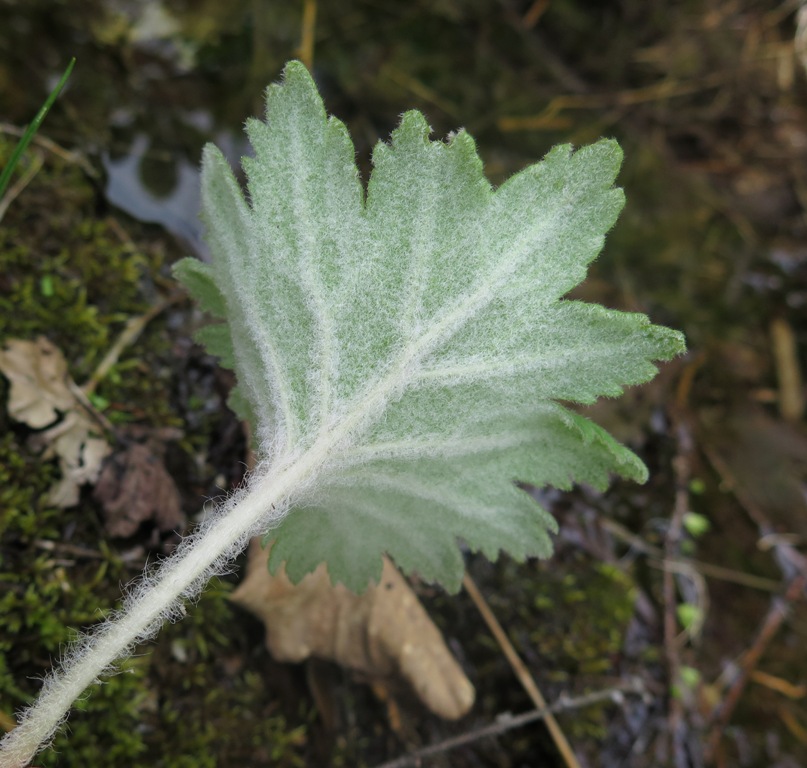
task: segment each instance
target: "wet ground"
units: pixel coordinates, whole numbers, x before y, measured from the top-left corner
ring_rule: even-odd
[[[807,90],[797,2],[694,0],[689,2],[549,0],[463,3],[441,2],[314,4],[313,71],[329,109],[349,125],[366,178],[371,148],[409,107],[423,111],[440,137],[462,125],[476,138],[490,178],[496,182],[541,157],[552,144],[615,136],[624,148],[627,207],[578,297],[640,312],[686,333],[691,351],[649,385],[591,409],[593,416],[643,456],[652,475],[645,487],[616,483],[608,493],[545,494],[562,527],[556,557],[544,563],[470,561],[468,568],[549,702],[640,680],[645,695],[564,713],[558,719],[582,766],[795,766],[807,764],[807,613],[804,606],[807,442],[802,381],[807,305]],[[73,54],[79,63],[30,156],[43,167],[10,205],[0,227],[0,337],[31,338],[43,333],[64,352],[73,379],[86,382],[128,321],[166,303],[98,384],[92,401],[110,422],[121,446],[144,445],[177,481],[184,516],[198,516],[202,499],[239,482],[246,440],[223,404],[230,381],[189,339],[198,317],[169,280],[169,265],[184,254],[204,252],[196,217],[198,160],[203,143],[213,139],[234,162],[245,150],[240,125],[261,110],[262,90],[300,50],[304,4],[107,2],[0,2],[0,156],[7,157],[14,131],[34,114]],[[234,576],[213,587],[184,621],[165,630],[152,650],[86,700],[71,721],[71,733],[39,765],[375,765],[454,734],[468,734],[533,706],[466,594],[451,599],[423,584],[415,586],[479,691],[472,714],[448,726],[405,699],[389,711],[338,667],[276,665],[265,655],[260,625],[226,603]],[[73,626],[87,624],[114,605],[120,587],[176,539],[146,514],[132,534],[108,529],[106,504],[85,488],[79,506],[57,511],[44,500],[58,469],[30,446],[31,431],[11,422],[4,410],[0,425],[0,727],[6,727]],[[567,766],[541,724],[530,724],[431,758],[433,766]]]

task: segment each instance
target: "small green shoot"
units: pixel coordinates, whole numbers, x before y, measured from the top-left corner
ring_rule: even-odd
[[[2,197],[10,182],[13,173],[21,158],[67,81],[72,71],[76,61],[74,56],[70,61],[63,75],[21,137],[14,150],[8,162],[0,175],[0,197]]]
[[[703,615],[702,611],[697,605],[690,603],[683,603],[678,605],[676,611],[679,622],[684,630],[690,631],[701,625],[703,621]]]
[[[697,689],[701,682],[702,678],[700,671],[693,667],[684,665],[680,667],[677,682],[672,685],[671,692],[674,699],[681,700],[691,696]]]
[[[691,494],[696,495],[701,495],[705,492],[706,488],[705,482],[700,478],[693,478],[689,485],[689,490]]]
[[[709,531],[711,526],[710,521],[704,516],[700,514],[692,512],[687,512],[683,518],[683,524],[688,533],[694,538],[699,538]]]

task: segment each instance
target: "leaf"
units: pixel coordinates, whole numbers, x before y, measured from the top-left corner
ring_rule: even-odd
[[[30,436],[29,444],[34,450],[41,451],[43,459],[57,458],[62,476],[48,492],[47,502],[61,508],[68,508],[78,503],[81,485],[96,483],[104,460],[112,450],[96,424],[73,393],[78,387],[69,379],[67,363],[61,351],[43,335],[32,341],[8,338],[0,352],[0,371],[10,382],[8,406],[9,414],[13,419],[39,431]]]
[[[10,386],[8,405],[9,414],[14,420],[24,423],[35,430],[50,426],[63,414],[75,407],[75,398],[67,385],[68,375],[67,364],[61,351],[41,335],[34,341],[7,339],[0,351],[0,372],[9,380]]]
[[[119,447],[104,464],[93,491],[93,498],[100,503],[105,532],[112,537],[130,537],[145,523],[152,523],[161,532],[182,530],[185,526],[181,495],[165,464],[165,441],[182,437],[180,430],[168,428],[148,430],[135,424],[118,431]]]
[[[612,471],[642,482],[647,474],[641,461],[597,426],[557,402],[589,403],[652,378],[655,360],[667,360],[685,349],[680,333],[651,324],[646,317],[561,299],[584,277],[623,205],[623,193],[612,186],[622,158],[617,143],[607,140],[577,150],[565,144],[494,190],[485,178],[473,139],[462,130],[446,142],[430,141],[427,122],[419,112],[406,112],[388,144],[378,144],[365,197],[345,125],[327,116],[312,79],[300,63],[289,63],[282,82],[268,88],[266,122],[250,121],[246,127],[256,156],[242,161],[248,178],[248,203],[222,154],[208,146],[203,157],[203,205],[213,263],[179,262],[177,275],[204,307],[224,321],[203,331],[208,347],[238,374],[233,406],[251,421],[261,450],[272,466],[297,467],[304,481],[292,496],[293,508],[275,531],[269,567],[275,571],[282,561],[295,581],[325,561],[332,579],[357,592],[380,578],[384,552],[401,567],[457,591],[464,570],[458,540],[494,559],[502,549],[517,558],[549,555],[555,522],[515,481],[569,488],[574,481],[604,488]]]
[[[407,681],[423,703],[442,718],[453,720],[465,715],[473,704],[474,688],[448,649],[442,636],[407,583],[389,560],[385,558],[381,582],[361,595],[355,595],[340,585],[333,588],[323,565],[293,586],[281,567],[275,576],[269,574],[266,563],[268,554],[255,539],[250,546],[246,577],[232,594],[231,599],[261,619],[266,627],[266,645],[276,660],[296,663],[313,656],[340,664],[375,682],[388,684],[399,677]]]

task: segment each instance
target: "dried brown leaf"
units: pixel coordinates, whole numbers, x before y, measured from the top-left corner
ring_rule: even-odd
[[[33,450],[41,451],[44,459],[58,458],[62,478],[49,490],[48,503],[65,509],[78,503],[80,487],[97,479],[103,459],[112,451],[97,426],[73,394],[66,361],[61,351],[46,338],[41,336],[34,341],[9,339],[0,352],[0,371],[10,382],[8,409],[11,417],[34,429],[44,430],[32,436],[29,443]]]
[[[314,657],[332,661],[359,672],[374,681],[403,677],[430,711],[446,719],[456,719],[467,713],[474,701],[474,689],[410,587],[389,560],[385,560],[380,584],[371,586],[361,595],[354,594],[341,585],[332,586],[324,564],[294,586],[281,569],[275,577],[267,569],[268,551],[256,540],[251,543],[246,577],[232,595],[232,600],[265,622],[267,647],[277,660],[295,662]]]
[[[58,458],[61,475],[60,480],[49,490],[47,502],[60,508],[68,508],[78,503],[81,485],[95,483],[99,475],[103,461],[111,452],[111,448],[105,439],[91,434],[96,427],[82,412],[75,410],[68,413],[60,423],[48,430],[35,436],[30,442],[35,447],[45,447],[43,459]]]
[[[73,408],[75,399],[67,384],[67,364],[60,350],[45,337],[41,336],[34,341],[11,339],[6,341],[0,353],[0,371],[10,382],[8,410],[12,418],[35,429],[41,429],[54,423],[61,415]]]
[[[127,537],[133,535],[142,523],[153,520],[160,531],[181,530],[185,524],[180,495],[172,478],[165,468],[160,451],[149,444],[133,443],[124,450],[115,453],[104,465],[94,490],[94,498],[101,503],[107,534],[113,537]]]
[[[772,527],[778,533],[794,533],[801,537],[807,536],[807,503],[804,492],[804,484],[807,477],[807,433],[801,425],[775,418],[756,404],[741,400],[726,407],[702,408],[699,413],[698,438],[709,456],[719,461],[724,473],[723,480],[740,499],[757,524],[765,528]]]

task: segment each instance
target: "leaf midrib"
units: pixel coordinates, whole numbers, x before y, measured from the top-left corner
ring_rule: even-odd
[[[420,365],[423,358],[453,335],[495,297],[501,285],[515,274],[522,263],[537,251],[555,229],[564,209],[540,217],[512,243],[504,254],[500,254],[489,271],[478,273],[475,289],[458,298],[454,305],[416,339],[412,339],[399,353],[389,372],[356,401],[355,406],[333,425],[328,410],[334,406],[330,394],[325,396],[328,403],[321,401],[322,408],[318,436],[306,453],[310,453],[316,464],[324,468],[330,461],[332,451],[338,447],[344,457],[344,453],[354,448],[360,432],[356,427],[376,421],[386,404],[397,390],[402,395],[419,376],[424,376]],[[324,300],[321,295],[314,303],[317,309],[318,345],[322,363],[321,374],[328,375],[324,357],[328,345],[322,335],[325,314]],[[495,192],[489,202],[488,215],[496,217]],[[490,242],[478,244],[480,248],[492,248]],[[288,453],[293,453],[294,440],[290,440]],[[309,274],[309,281],[317,279]]]

